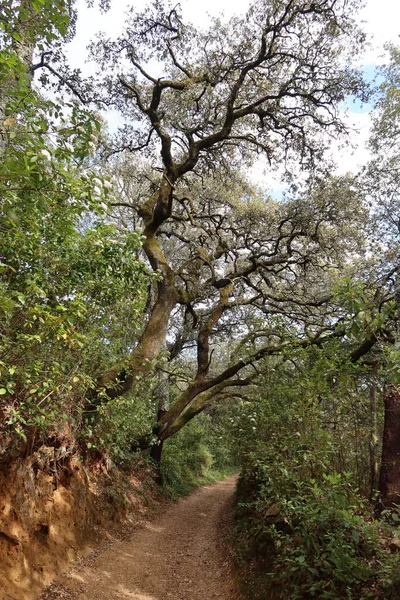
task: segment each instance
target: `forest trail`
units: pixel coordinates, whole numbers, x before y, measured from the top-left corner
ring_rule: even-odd
[[[189,496],[168,507],[160,516],[135,533],[129,541],[118,542],[93,559],[86,560],[74,567],[42,596],[42,600],[165,600],[207,600],[215,598],[219,600],[236,600],[237,596],[229,558],[223,548],[221,530],[229,517],[231,500],[237,478],[233,476],[215,484],[204,486]]]

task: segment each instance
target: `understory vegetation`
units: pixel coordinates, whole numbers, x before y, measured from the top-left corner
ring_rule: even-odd
[[[174,497],[188,494],[200,485],[221,479],[236,472],[238,468],[226,435],[219,425],[214,423],[215,419],[203,414],[200,418],[189,425],[166,443],[161,468],[163,485],[167,491]]]
[[[154,469],[156,481],[175,499],[201,484],[240,471],[235,507],[234,549],[250,599],[394,600],[400,597],[400,315],[399,224],[400,49],[388,45],[386,64],[379,69],[378,85],[357,68],[367,39],[358,22],[359,0],[269,0],[253,2],[244,16],[213,20],[204,28],[185,22],[179,6],[159,1],[142,12],[128,11],[125,30],[117,36],[99,35],[87,51],[97,71],[87,78],[69,62],[68,43],[74,38],[78,6],[66,0],[4,0],[0,6],[0,463],[2,471],[46,447],[64,462],[75,457],[89,465],[98,460],[126,472],[140,461]],[[357,171],[340,174],[333,162],[331,145],[352,141],[344,113],[352,100],[362,103],[372,117],[367,160]],[[279,190],[271,190],[255,176],[259,165],[280,179]],[[110,3],[102,0],[97,7],[106,12]],[[118,115],[116,127],[108,125],[112,115]]]
[[[244,571],[242,582],[245,593],[253,599],[277,599],[328,598],[333,600],[396,599],[400,592],[399,568],[400,514],[397,505],[386,508],[377,505],[376,459],[380,454],[379,441],[382,429],[382,410],[380,404],[377,415],[374,381],[351,365],[338,365],[338,348],[334,347],[329,350],[314,350],[297,356],[297,370],[293,364],[278,368],[273,375],[260,393],[257,425],[241,458],[242,468],[236,496],[235,554],[238,567]]]
[[[244,572],[242,583],[249,598],[260,599],[289,598],[295,600],[304,598],[355,599],[382,598],[395,600],[399,593],[399,555],[390,550],[390,539],[398,533],[398,511],[387,514],[388,522],[374,520],[373,513],[353,481],[350,473],[340,474],[330,469],[329,463],[323,462],[320,473],[315,477],[306,474],[308,465],[297,454],[289,458],[282,464],[263,454],[245,471],[239,483],[236,513],[236,549],[238,565]]]

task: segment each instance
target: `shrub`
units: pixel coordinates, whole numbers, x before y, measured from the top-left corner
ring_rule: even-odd
[[[323,462],[313,457],[315,471],[322,470],[317,478],[306,477],[308,457],[307,452],[293,452],[291,464],[283,463],[279,455],[258,457],[243,476],[239,487],[238,508],[238,534],[247,552],[244,558],[255,565],[265,585],[276,591],[276,597],[291,600],[298,600],[306,598],[325,598],[334,600],[367,598],[379,567],[378,560],[381,554],[378,537],[378,525],[371,520],[365,503],[354,487],[349,474],[329,473],[323,470]]]

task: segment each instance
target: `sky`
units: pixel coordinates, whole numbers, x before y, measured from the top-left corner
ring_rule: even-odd
[[[359,15],[364,23],[363,28],[369,34],[374,36],[374,46],[365,57],[364,64],[373,64],[381,62],[382,47],[385,42],[399,40],[400,30],[400,0],[365,0],[365,6]],[[102,16],[97,8],[88,9],[84,0],[78,0],[79,19],[77,36],[73,44],[74,52],[84,51],[88,40],[92,38],[97,31],[101,30],[116,34],[122,27],[126,8],[133,4],[138,10],[146,6],[146,0],[111,0],[111,10]],[[244,13],[249,5],[249,0],[181,0],[180,2],[185,18],[200,25],[207,25],[209,15],[216,16],[223,13],[227,18],[236,13]]]
[[[400,0],[365,0],[365,5],[360,14],[361,25],[370,39],[370,46],[361,59],[360,63],[367,77],[372,77],[377,66],[385,63],[387,55],[383,46],[389,42],[400,43]],[[87,8],[85,0],[77,0],[78,13],[77,34],[69,49],[69,56],[72,64],[81,68],[84,74],[91,74],[95,67],[81,58],[85,57],[87,44],[93,40],[97,32],[102,31],[111,36],[117,35],[123,28],[125,10],[133,4],[132,0],[111,0],[111,9],[103,16],[97,8]],[[354,149],[341,149],[336,145],[332,145],[332,154],[338,166],[338,173],[344,173],[357,169],[358,165],[365,163],[368,158],[368,152],[365,145],[369,135],[371,121],[369,105],[363,107],[356,103],[348,102],[345,120],[352,128],[351,141]],[[249,5],[249,0],[180,0],[184,18],[200,26],[206,26],[211,15],[216,17],[222,13],[228,18],[236,13],[244,13]],[[275,196],[279,196],[282,187],[279,180],[279,174],[266,176],[257,164],[252,175],[262,184],[272,188]],[[106,116],[111,130],[117,127],[118,117],[111,113]],[[134,6],[138,11],[146,5],[146,0],[134,0]]]

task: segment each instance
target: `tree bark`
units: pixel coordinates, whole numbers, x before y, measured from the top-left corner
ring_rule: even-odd
[[[377,451],[378,439],[377,410],[377,401],[376,397],[377,391],[377,387],[375,383],[371,383],[370,386],[370,440],[369,444],[370,458],[370,495],[371,501],[374,497],[377,489],[379,477],[379,467]]]
[[[380,507],[389,507],[400,503],[400,387],[390,383],[384,393],[384,427],[382,443],[382,460],[380,469],[379,486],[379,491],[380,495],[379,500]],[[398,262],[395,277],[394,288],[397,316],[397,327],[395,343],[395,347],[399,352],[400,348],[400,262]]]
[[[158,442],[151,447],[150,455],[154,462],[156,467],[156,482],[160,485],[163,483],[162,478],[161,464],[164,440],[159,437],[159,423],[163,417],[167,412],[169,408],[169,382],[167,373],[160,368],[158,370],[158,382],[155,391],[155,395],[157,399],[158,410],[157,413],[157,424],[153,432],[158,436]],[[164,350],[166,350],[165,343],[164,345]]]
[[[137,378],[142,378],[154,373],[154,363],[165,345],[168,324],[171,312],[177,302],[177,294],[175,288],[167,282],[159,282],[158,287],[158,296],[137,346],[126,363],[116,365],[102,374],[98,377],[96,388],[92,390],[88,394],[85,408],[87,412],[92,412],[105,401],[118,397],[132,389]],[[98,392],[103,390],[106,394],[106,399]]]
[[[160,486],[162,485],[163,481],[161,466],[161,464],[163,449],[164,440],[159,438],[157,443],[152,445],[150,452],[150,456],[154,463],[155,469],[155,483]],[[158,421],[160,420],[165,412],[161,408],[158,412]],[[158,424],[155,429],[155,433],[157,434]]]
[[[163,483],[162,482],[162,476],[160,468],[162,456],[163,444],[163,440],[159,440],[159,442],[158,443],[153,445],[150,452],[150,455],[156,466],[157,471],[156,478],[156,482],[159,484]]]
[[[400,389],[391,386],[384,394],[384,411],[385,409],[384,423],[382,457],[379,480],[380,505],[384,508],[390,507],[396,504],[400,503]]]
[[[105,391],[108,399],[117,397],[131,390],[137,377],[144,377],[154,372],[154,364],[165,346],[169,319],[172,311],[179,299],[179,295],[175,285],[175,276],[164,255],[156,236],[157,229],[170,216],[173,188],[168,177],[162,180],[158,192],[142,206],[142,216],[145,223],[143,248],[153,270],[161,275],[162,279],[157,284],[157,297],[143,332],[137,345],[126,364],[122,365],[116,365],[101,375],[98,379],[96,388],[89,393],[87,407],[89,411],[104,402],[104,395],[98,393]]]

